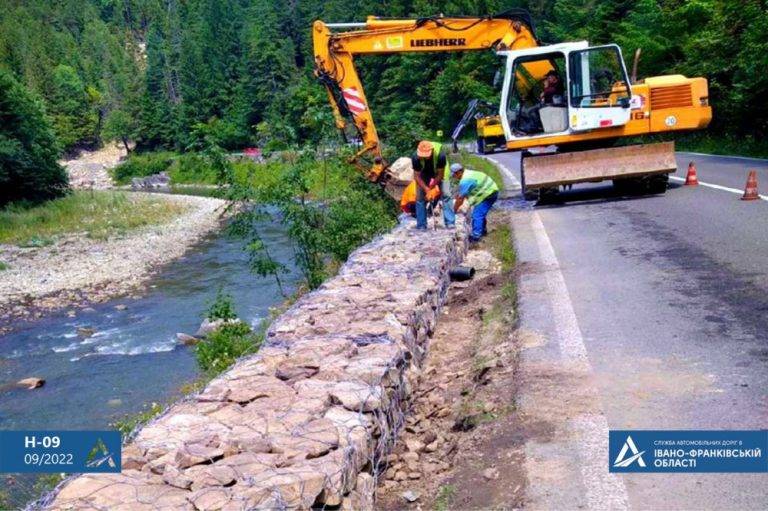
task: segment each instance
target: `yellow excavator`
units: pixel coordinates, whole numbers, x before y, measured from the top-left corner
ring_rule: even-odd
[[[523,152],[522,179],[523,193],[534,196],[557,190],[561,185],[612,180],[617,187],[660,193],[666,190],[668,175],[676,169],[673,142],[666,142],[612,147],[619,138],[706,128],[712,116],[706,79],[671,75],[630,81],[620,48],[614,44],[591,46],[585,41],[543,45],[538,42],[530,15],[522,10],[512,10],[497,15],[476,17],[445,17],[441,15],[412,19],[390,19],[370,16],[363,23],[328,23],[317,21],[313,23],[314,73],[327,90],[337,127],[343,134],[353,127],[359,148],[352,159],[372,181],[385,182],[389,179],[388,165],[382,156],[381,145],[365,93],[354,64],[357,55],[494,50],[504,71],[497,115],[481,117],[498,144],[507,150]],[[504,143],[498,143],[501,132]]]

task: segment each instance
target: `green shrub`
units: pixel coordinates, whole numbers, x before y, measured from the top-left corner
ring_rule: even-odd
[[[141,411],[124,417],[114,422],[110,426],[120,432],[124,438],[134,431],[139,426],[147,423],[162,412],[163,406],[156,402],[152,402],[149,406],[145,405]]]
[[[240,357],[257,351],[263,339],[261,335],[254,333],[248,325],[241,322],[225,324],[225,325],[208,335],[206,339],[196,345],[195,352],[198,364],[202,370],[208,373],[217,374],[224,371]]]
[[[217,180],[216,171],[208,160],[203,155],[196,153],[187,153],[180,156],[174,160],[168,170],[172,183],[177,184],[216,184]]]
[[[132,177],[145,177],[169,170],[177,155],[171,152],[151,152],[153,153],[133,154],[124,162],[112,169],[112,176],[116,183],[121,184],[129,184]]]
[[[21,201],[40,202],[61,196],[68,192],[68,180],[65,171],[57,162],[59,148],[49,121],[46,117],[41,103],[6,71],[0,69],[0,207],[12,202]]]
[[[210,320],[223,320],[227,321],[236,319],[237,317],[232,296],[219,288],[216,296],[209,306],[206,316]]]
[[[336,201],[332,202],[328,209],[326,222],[323,231],[325,249],[338,262],[344,262],[351,252],[377,235],[386,231],[394,225],[395,219],[393,214],[394,202],[385,197],[379,189],[366,184],[367,188],[350,190]]]

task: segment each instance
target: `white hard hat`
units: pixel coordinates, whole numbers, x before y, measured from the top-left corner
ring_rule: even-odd
[[[463,164],[459,163],[454,163],[450,165],[450,171],[452,175],[464,170]]]

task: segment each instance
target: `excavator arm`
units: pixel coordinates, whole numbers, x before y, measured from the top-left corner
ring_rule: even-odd
[[[363,23],[349,23],[327,24],[319,20],[313,24],[314,74],[326,89],[332,106],[336,125],[343,135],[352,123],[362,146],[351,159],[374,181],[385,181],[387,165],[382,156],[381,145],[363,87],[354,65],[355,55],[388,54],[410,52],[450,52],[476,50],[513,50],[538,46],[532,22],[526,11],[513,10],[493,16],[477,17],[449,17],[437,16],[414,19],[385,19],[371,16]],[[534,73],[543,76],[542,69]]]

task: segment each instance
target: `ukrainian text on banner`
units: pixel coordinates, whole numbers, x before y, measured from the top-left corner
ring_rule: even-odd
[[[768,472],[768,430],[734,430],[730,431],[708,430],[614,430],[609,432],[609,472]]]

